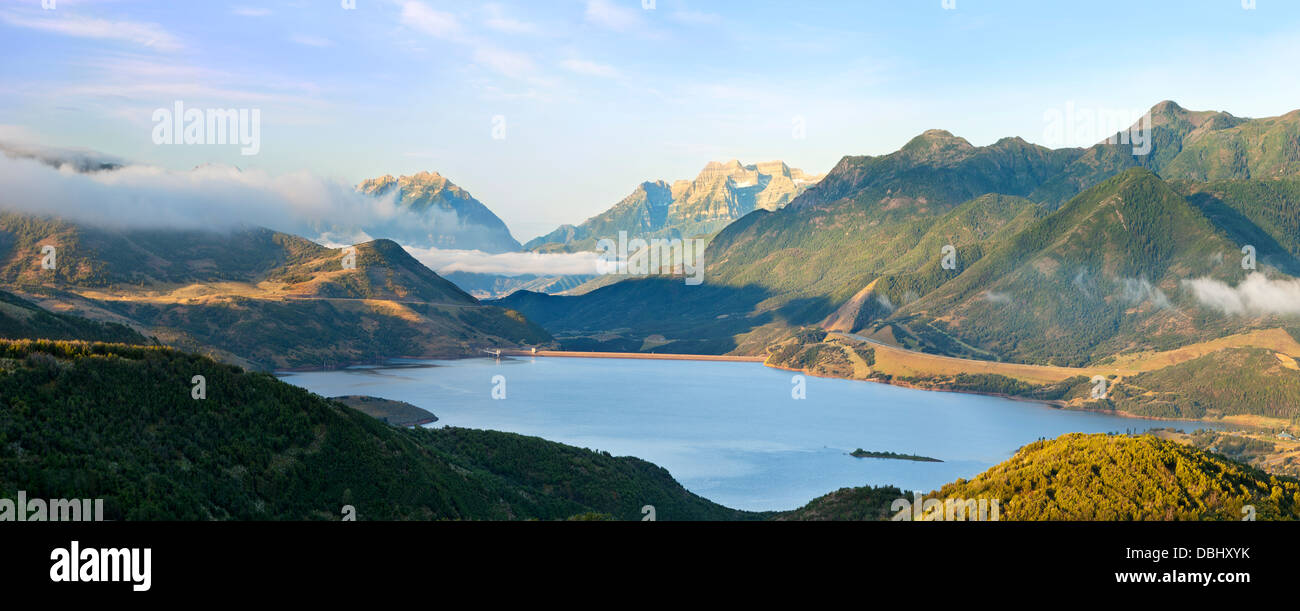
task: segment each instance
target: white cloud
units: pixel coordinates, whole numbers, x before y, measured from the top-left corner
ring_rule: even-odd
[[[505,76],[539,84],[544,82],[536,76],[536,65],[530,56],[524,53],[504,49],[488,41],[475,36],[452,14],[435,10],[424,3],[412,0],[402,3],[401,23],[419,32],[467,47],[470,51],[474,62],[481,66]],[[520,23],[503,21],[510,24],[517,27]]]
[[[514,276],[524,274],[549,275],[596,275],[600,254],[594,252],[545,254],[529,252],[490,254],[475,250],[453,250],[405,246],[406,250],[421,263],[440,274],[444,274],[456,271]]]
[[[495,3],[491,3],[484,6],[485,10],[488,15],[484,22],[487,27],[500,32],[518,34],[529,34],[537,32],[537,27],[533,24],[517,20],[510,17],[506,16],[500,5]]]
[[[516,78],[523,78],[532,76],[536,71],[535,65],[531,58],[524,54],[489,46],[482,46],[475,49],[474,56],[476,62],[504,75]]]
[[[439,38],[448,39],[455,39],[463,35],[463,28],[459,21],[454,15],[436,10],[421,2],[415,1],[409,1],[402,4],[401,22],[405,25],[423,33]]]
[[[615,78],[619,76],[618,70],[611,66],[586,60],[576,59],[570,59],[561,62],[561,66],[567,70],[580,74],[609,78]]]
[[[236,7],[231,10],[234,15],[246,17],[263,17],[268,16],[272,13],[269,9],[257,7]]]
[[[1191,289],[1196,298],[1204,304],[1229,314],[1300,314],[1300,279],[1271,279],[1260,273],[1252,273],[1244,281],[1234,288],[1220,281],[1209,278],[1201,278],[1184,281],[1184,285]]]
[[[126,42],[161,51],[173,51],[182,48],[180,40],[165,30],[159,24],[140,22],[104,20],[56,11],[59,15],[34,17],[12,14],[3,14],[0,18],[12,26],[38,30],[67,36]]]
[[[72,221],[116,227],[183,228],[228,227],[240,224],[253,224],[302,235],[321,224],[362,226],[404,214],[390,198],[374,198],[360,193],[345,183],[327,180],[305,172],[274,176],[262,171],[244,171],[228,166],[206,165],[181,173],[152,166],[130,165],[117,170],[86,174],[75,171],[74,165],[0,155],[0,184],[7,186],[0,195],[0,208],[31,214],[58,216]]]
[[[1124,278],[1121,298],[1126,302],[1139,305],[1148,301],[1157,308],[1167,308],[1171,305],[1166,295],[1158,288],[1154,286],[1144,278]]]
[[[985,291],[980,298],[989,302],[1005,305],[1011,303],[1012,300],[1009,294],[990,291]]]
[[[643,22],[641,13],[642,9],[617,5],[607,0],[588,0],[586,5],[585,16],[588,22],[616,31],[623,32],[639,28]]]

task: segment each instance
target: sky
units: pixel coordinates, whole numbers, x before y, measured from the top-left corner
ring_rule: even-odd
[[[887,154],[928,128],[942,128],[982,146],[1008,135],[1055,147],[1093,143],[1059,140],[1045,125],[1068,110],[1139,113],[1166,98],[1193,110],[1221,110],[1248,117],[1276,116],[1300,107],[1300,3],[1289,0],[1091,0],[1083,3],[1030,0],[863,0],[836,2],[657,0],[552,0],[481,2],[434,0],[205,1],[45,0],[0,1],[0,139],[99,151],[136,163],[176,170],[224,163],[274,178],[307,174],[351,185],[369,177],[435,170],[467,190],[504,220],[521,243],[565,223],[577,223],[613,205],[645,180],[693,178],[709,160],[783,161],[810,172],[824,173],[845,155]],[[157,109],[172,109],[178,100],[186,107],[255,110],[260,116],[259,147],[249,156],[231,144],[179,146],[155,143]]]

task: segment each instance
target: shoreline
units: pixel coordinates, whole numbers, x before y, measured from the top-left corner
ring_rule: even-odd
[[[1187,418],[1172,418],[1138,415],[1122,410],[1106,410],[1070,407],[1066,402],[1053,400],[1035,399],[997,393],[955,389],[930,388],[919,386],[906,382],[884,381],[886,380],[851,378],[813,373],[806,370],[765,364],[764,366],[774,369],[795,372],[819,378],[874,383],[921,391],[985,396],[1036,404],[1057,409],[1076,412],[1118,416],[1124,418],[1162,422],[1195,422],[1220,425],[1233,428],[1226,430],[1247,429],[1256,429],[1245,424],[1227,422],[1223,419]]]
[[[570,358],[602,358],[625,359],[702,361],[727,362],[749,362],[764,363],[765,357],[751,356],[707,355],[660,353],[596,352],[574,351],[540,350],[535,352],[519,349],[500,349],[501,356],[522,357],[536,356]],[[273,375],[283,373],[287,374],[296,373],[336,371],[359,366],[388,367],[394,359],[419,361],[424,360],[455,360],[494,357],[490,353],[482,352],[475,354],[460,353],[439,355],[385,357],[382,363],[376,364],[373,360],[355,361],[343,361],[333,367],[327,368],[308,366],[277,368],[269,370]]]
[[[523,357],[592,358],[729,362],[748,362],[759,363],[768,368],[799,373],[819,378],[883,384],[912,390],[985,396],[1041,405],[1055,409],[1116,416],[1138,420],[1177,422],[1200,422],[1243,430],[1259,428],[1244,424],[1228,422],[1223,419],[1185,418],[1172,418],[1138,415],[1122,410],[1104,410],[1072,407],[1061,401],[1034,399],[997,393],[955,389],[929,388],[901,381],[854,378],[819,374],[804,370],[766,363],[767,357],[751,356],[610,352],[542,350],[501,349],[501,356]],[[403,356],[390,358],[413,360],[453,360],[492,357],[489,353],[433,356]],[[305,367],[301,368],[275,369],[272,374],[335,371],[357,365],[375,365],[372,361],[345,364],[337,368],[327,369]]]
[[[501,356],[536,356],[574,358],[602,358],[625,359],[660,360],[713,361],[722,362],[754,362],[761,363],[765,361],[764,357],[735,356],[723,355],[708,355],[656,353],[600,352],[539,350],[535,352],[522,350],[510,350],[502,349]]]

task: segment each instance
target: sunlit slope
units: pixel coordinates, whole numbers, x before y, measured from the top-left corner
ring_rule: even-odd
[[[400,356],[457,356],[477,353],[481,348],[546,343],[550,335],[517,313],[482,304],[414,259],[392,240],[378,240],[346,248],[327,248],[301,238],[260,228],[205,230],[152,230],[103,228],[8,213],[0,216],[0,280],[47,309],[65,310],[92,318],[128,322],[166,343],[240,364],[262,368],[331,365]],[[56,269],[41,269],[42,246],[56,247]]]
[[[1300,485],[1293,479],[1270,476],[1258,470],[1194,448],[1148,436],[1068,434],[1056,439],[1028,444],[1008,460],[967,481],[948,484],[933,494],[933,498],[999,499],[1002,520],[1241,520],[1250,511],[1242,512],[1247,505],[1253,507],[1256,520],[1300,519]]]

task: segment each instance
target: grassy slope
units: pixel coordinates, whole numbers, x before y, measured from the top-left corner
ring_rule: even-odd
[[[389,356],[454,356],[475,353],[479,347],[547,343],[550,334],[516,312],[483,305],[415,260],[398,245],[385,239],[356,246],[356,269],[342,269],[343,250],[326,248],[301,238],[258,228],[221,231],[115,231],[14,214],[0,214],[0,280],[50,305],[69,306],[84,316],[129,321],[170,345],[261,368],[312,366],[327,362],[369,361]],[[59,246],[57,269],[43,271],[36,263],[43,244]]]
[[[0,291],[0,339],[44,338],[59,340],[79,340],[147,344],[149,340],[131,328],[120,324],[94,321],[72,315],[49,312],[28,301],[4,291]]]

